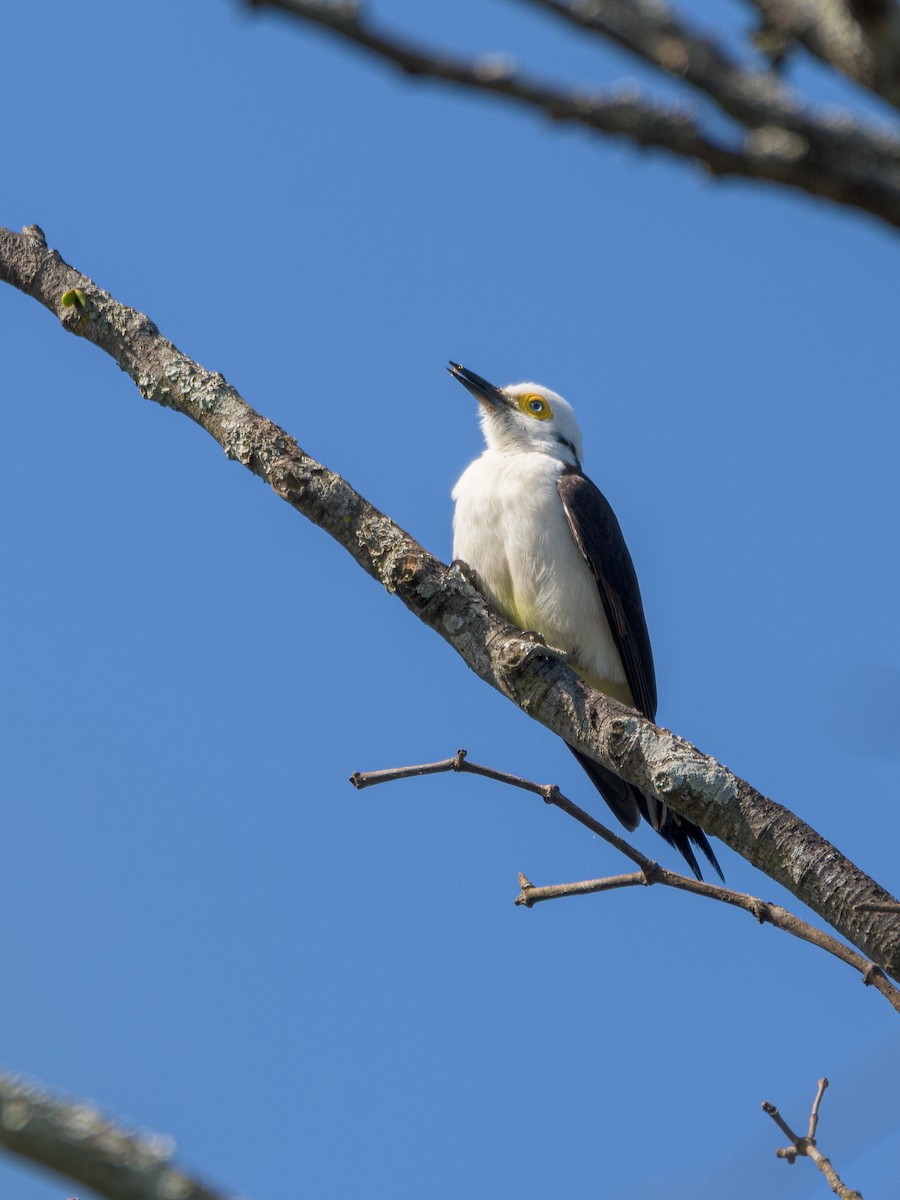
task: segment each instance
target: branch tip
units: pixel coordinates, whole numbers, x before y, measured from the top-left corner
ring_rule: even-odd
[[[829,1081],[826,1077],[822,1077],[818,1080],[817,1093],[812,1106],[807,1137],[809,1142],[814,1146],[817,1126],[819,1118],[819,1108],[825,1092],[829,1085]]]
[[[534,903],[531,893],[535,891],[535,887],[524,873],[518,872],[518,881],[520,888],[520,892],[515,898],[514,902],[516,906],[532,907]]]

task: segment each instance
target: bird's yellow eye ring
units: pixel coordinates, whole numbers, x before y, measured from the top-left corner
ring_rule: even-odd
[[[539,395],[535,394],[526,394],[520,398],[519,404],[523,412],[540,420],[548,420],[552,418],[552,411],[547,401]]]

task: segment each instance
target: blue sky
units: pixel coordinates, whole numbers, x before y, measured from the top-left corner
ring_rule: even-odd
[[[472,758],[559,785],[602,817],[606,811],[560,743],[476,679],[443,643],[185,419],[146,403],[109,358],[62,332],[34,301],[1,289],[4,411],[2,649],[5,784],[0,1064],[177,1140],[181,1162],[252,1200],[294,1195],[452,1198],[584,1193],[707,1200],[826,1195],[815,1169],[776,1162],[777,1131],[759,1110],[766,1097],[802,1126],[820,1074],[832,1079],[820,1127],[823,1148],[866,1197],[896,1194],[900,1180],[899,1036],[893,1011],[841,964],[725,908],[652,888],[516,910],[517,871],[542,884],[620,872],[623,863],[598,841],[537,801],[473,779],[436,778],[354,793],[350,772],[445,757],[464,745]],[[641,581],[659,677],[660,719],[801,815],[886,886],[898,890],[897,364],[898,239],[870,218],[764,188],[709,181],[697,170],[437,87],[412,84],[322,36],[223,0],[137,6],[39,3],[6,56],[3,225],[41,224],[64,258],[137,309],[441,557],[450,556],[451,485],[480,447],[473,402],[443,371],[450,357],[500,383],[533,378],[565,394],[582,419],[588,469],[618,511]],[[598,84],[646,77],[634,64],[509,3],[394,4],[377,10],[463,50],[511,49],[536,70]],[[71,1186],[3,1161],[0,1189],[20,1200],[68,1197]],[[798,907],[725,847],[716,848],[730,884]],[[810,68],[794,77],[824,102],[857,99]],[[638,845],[677,866],[650,830]]]

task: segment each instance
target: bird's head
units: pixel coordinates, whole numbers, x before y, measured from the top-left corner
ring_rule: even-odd
[[[552,455],[580,468],[583,454],[581,432],[571,406],[559,395],[546,387],[530,382],[515,384],[500,388],[452,361],[447,369],[479,402],[482,428],[488,448],[495,449],[538,451]]]

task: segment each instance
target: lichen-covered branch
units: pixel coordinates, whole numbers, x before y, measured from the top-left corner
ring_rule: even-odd
[[[784,87],[773,72],[742,69],[710,40],[689,31],[664,8],[639,5],[635,0],[529,0],[630,49],[669,77],[700,90],[741,125],[732,135],[716,131],[682,108],[649,100],[630,88],[625,92],[606,94],[547,83],[525,73],[507,56],[464,58],[416,43],[371,21],[355,4],[321,0],[245,0],[253,8],[276,8],[303,22],[320,27],[386,61],[412,77],[436,80],[506,99],[560,121],[573,122],[595,132],[624,137],[638,145],[663,150],[704,166],[713,176],[730,176],[777,184],[863,210],[894,226],[900,226],[900,138],[845,114],[817,114]]]
[[[174,1146],[169,1138],[129,1131],[111,1121],[90,1104],[52,1098],[36,1086],[0,1074],[0,1146],[21,1157],[79,1183],[112,1200],[226,1200],[226,1194],[207,1186],[172,1164]]]
[[[900,921],[895,910],[883,909],[896,899],[792,813],[759,794],[750,785],[682,739],[588,687],[562,662],[540,656],[530,638],[494,613],[479,594],[362,497],[346,481],[307,455],[288,434],[253,410],[220,374],[206,371],[166,340],[148,317],[116,301],[48,248],[42,232],[35,225],[18,234],[0,228],[0,278],[41,302],[71,331],[105,351],[126,371],[146,398],[188,416],[216,439],[228,456],[261,477],[280,497],[338,541],[368,573],[453,646],[471,669],[546,727],[719,838],[797,896],[888,974],[900,979]]]

